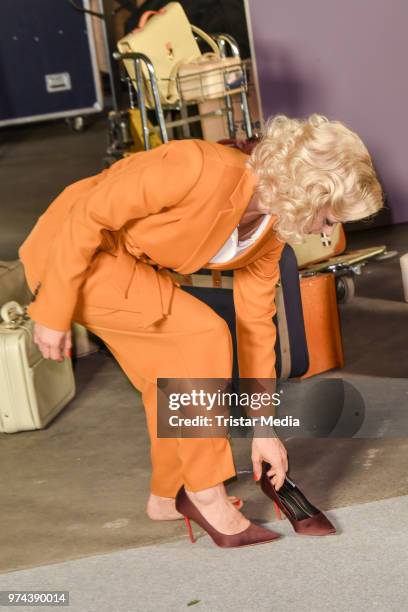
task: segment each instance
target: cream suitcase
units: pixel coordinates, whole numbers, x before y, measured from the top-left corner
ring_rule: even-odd
[[[177,90],[176,79],[177,68],[180,63],[200,56],[201,52],[192,32],[192,28],[181,4],[177,2],[171,2],[158,11],[145,11],[139,21],[138,27],[117,42],[117,48],[122,53],[136,52],[145,54],[152,62],[157,80],[161,104],[176,104],[179,100],[179,94]],[[146,107],[155,109],[155,104],[147,66],[142,62],[142,71],[144,78]],[[123,62],[135,88],[136,84],[135,68],[133,60],[128,59]]]
[[[18,302],[11,301],[4,304],[0,311],[1,320],[0,327],[0,432],[11,433],[28,430],[41,429],[51,421],[73,397],[75,393],[75,383],[71,360],[67,358],[62,362],[44,358],[33,340],[33,330],[34,322],[26,315],[25,310]]]

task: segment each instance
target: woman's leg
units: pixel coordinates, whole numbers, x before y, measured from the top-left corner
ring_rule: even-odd
[[[89,328],[105,342],[135,387],[141,391],[146,414],[151,443],[152,474],[151,492],[162,497],[174,497],[182,483],[190,491],[199,491],[210,488],[235,475],[230,442],[225,438],[161,438],[157,436],[157,378],[230,378],[232,368],[232,343],[227,324],[208,306],[181,289],[175,287],[171,308],[171,313],[159,322],[145,329],[141,325],[141,313],[90,306],[79,302],[74,319]]]

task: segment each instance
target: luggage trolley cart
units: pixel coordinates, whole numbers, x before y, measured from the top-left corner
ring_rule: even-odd
[[[112,54],[117,61],[133,60],[135,79],[128,76],[123,77],[128,83],[130,109],[139,108],[141,117],[144,150],[150,149],[150,134],[159,132],[163,144],[169,141],[168,129],[182,127],[184,137],[190,137],[189,124],[201,122],[204,117],[226,116],[229,134],[232,139],[236,134],[232,100],[233,96],[240,95],[240,103],[243,115],[245,132],[248,138],[252,138],[253,134],[247,96],[248,88],[247,70],[248,60],[241,60],[238,44],[230,34],[218,34],[211,37],[218,46],[221,58],[226,58],[229,49],[230,56],[237,60],[230,66],[225,66],[181,76],[177,75],[173,79],[178,91],[179,99],[175,104],[162,104],[159,93],[158,82],[153,63],[146,55],[137,52],[121,53],[117,51]],[[224,99],[225,106],[213,111],[189,116],[187,107],[212,99]],[[145,78],[143,73],[142,64],[144,64],[150,83],[157,126],[149,126],[147,111]],[[165,115],[169,111],[178,111],[181,119],[171,120],[166,120]],[[192,30],[199,41],[200,35],[192,24]],[[110,155],[115,155],[113,149]]]

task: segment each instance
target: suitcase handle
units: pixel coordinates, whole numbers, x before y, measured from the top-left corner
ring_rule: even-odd
[[[200,28],[191,24],[190,24],[192,32],[200,36],[212,49],[214,53],[218,56],[220,56],[220,52],[218,47],[214,40],[204,31]],[[133,31],[136,31],[144,28],[149,18],[155,15],[162,15],[166,13],[166,9],[164,8],[155,11],[153,10],[145,11],[142,15],[139,20],[137,28]],[[236,61],[241,61],[238,57]]]
[[[0,316],[6,323],[10,323],[15,321],[19,318],[24,315],[24,310],[22,306],[18,302],[14,301],[11,301],[4,303],[0,310]]]
[[[165,14],[166,10],[163,8],[157,11],[151,10],[145,11],[140,18],[138,25],[136,29],[141,29],[143,28],[150,17],[157,14]]]

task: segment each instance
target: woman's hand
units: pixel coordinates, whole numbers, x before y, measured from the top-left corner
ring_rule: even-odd
[[[277,438],[254,438],[252,444],[252,458],[254,478],[258,481],[262,473],[262,461],[266,461],[271,465],[271,469],[267,473],[276,490],[280,489],[284,482],[286,473],[288,470],[288,462],[286,449],[282,442]]]
[[[72,335],[71,330],[65,331],[59,331],[51,329],[39,323],[35,323],[34,328],[34,340],[43,356],[58,361],[63,361],[64,357],[71,357],[72,343]]]

